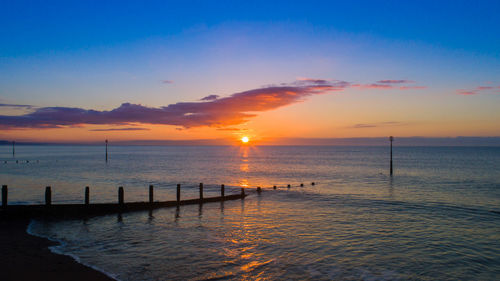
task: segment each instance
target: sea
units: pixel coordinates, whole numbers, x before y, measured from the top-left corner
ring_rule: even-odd
[[[117,202],[118,187],[123,185],[126,202],[148,201],[148,185],[154,185],[156,201],[175,200],[176,185],[181,184],[181,199],[198,198],[198,183],[204,183],[204,197],[219,196],[221,183],[225,185],[227,194],[239,193],[242,186],[248,195],[244,200],[218,202],[80,219],[58,220],[32,220],[27,229],[28,233],[60,242],[50,249],[56,253],[67,255],[118,280],[500,280],[500,147],[403,147],[394,142],[393,154],[394,174],[389,173],[390,154],[389,146],[118,146],[110,145],[106,163],[104,146],[64,145],[17,145],[15,157],[10,146],[0,146],[0,184],[9,185],[9,204],[39,204],[44,202],[45,186],[52,186],[53,204],[83,202],[85,186],[90,186],[90,202]],[[260,185],[262,193],[255,192]]]

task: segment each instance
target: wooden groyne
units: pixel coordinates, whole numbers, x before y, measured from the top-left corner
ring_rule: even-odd
[[[12,219],[42,217],[51,218],[75,218],[88,217],[111,214],[151,210],[160,208],[181,206],[183,205],[202,204],[212,202],[218,202],[231,200],[244,199],[246,195],[244,188],[241,188],[241,192],[237,194],[225,195],[225,187],[221,184],[221,196],[213,197],[203,197],[203,184],[200,182],[199,191],[200,197],[195,199],[189,199],[181,200],[181,187],[179,183],[177,187],[176,201],[154,201],[154,189],[153,184],[149,186],[149,202],[125,202],[124,197],[124,190],[122,186],[118,188],[118,203],[96,203],[90,204],[89,199],[89,195],[90,191],[89,187],[85,187],[85,197],[84,204],[52,204],[52,196],[51,187],[47,186],[45,190],[45,204],[27,205],[8,205],[8,186],[2,185],[2,205],[0,209],[0,219]]]
[[[185,205],[201,204],[213,202],[219,202],[242,199],[246,198],[245,188],[241,188],[240,194],[225,195],[225,184],[220,185],[220,196],[212,197],[204,197],[204,186],[202,182],[199,185],[199,198],[181,200],[181,185],[177,183],[176,190],[176,200],[168,201],[154,201],[154,186],[149,184],[149,197],[147,202],[125,202],[125,192],[122,186],[118,187],[118,199],[116,203],[90,203],[90,189],[87,185],[84,190],[84,204],[52,204],[52,189],[50,185],[45,188],[45,204],[19,205],[8,205],[8,189],[7,185],[2,185],[2,204],[0,208],[0,219],[12,219],[41,217],[48,218],[82,218],[102,215],[115,214],[138,211],[149,211],[160,208],[173,207],[177,207]],[[264,190],[258,185],[255,190],[259,196]],[[290,189],[291,185],[287,184],[285,189]],[[271,189],[276,190],[278,186],[274,185]],[[311,182],[312,187],[317,183]],[[303,183],[297,186],[304,187]]]

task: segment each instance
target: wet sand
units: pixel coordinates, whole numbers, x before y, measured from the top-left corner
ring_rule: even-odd
[[[87,267],[76,262],[71,257],[52,253],[47,247],[57,244],[49,240],[29,235],[26,231],[29,220],[0,221],[0,280],[6,281],[31,280],[29,281],[43,280],[114,280],[104,274]]]

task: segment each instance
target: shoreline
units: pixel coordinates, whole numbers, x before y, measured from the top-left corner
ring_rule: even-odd
[[[20,219],[18,220],[4,220],[0,221],[0,273],[1,279],[7,281],[26,280],[96,280],[109,281],[116,280],[103,273],[92,268],[79,263],[70,256],[53,253],[49,248],[51,246],[57,246],[59,243],[40,237],[32,235],[28,233],[29,219]]]

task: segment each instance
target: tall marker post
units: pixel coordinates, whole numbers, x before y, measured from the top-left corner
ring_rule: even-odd
[[[393,173],[393,159],[392,154],[393,156],[392,149],[392,144],[394,140],[394,137],[392,136],[389,137],[390,143],[390,174],[392,177]]]
[[[108,162],[108,141],[106,138],[105,143],[105,161]]]
[[[12,144],[12,153],[14,159],[15,156],[15,141],[13,141]]]

